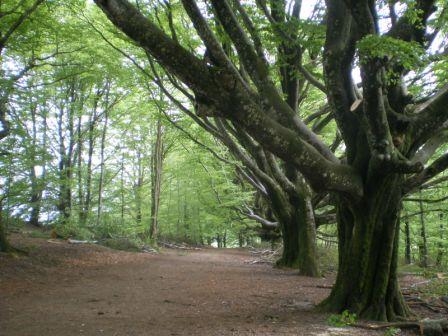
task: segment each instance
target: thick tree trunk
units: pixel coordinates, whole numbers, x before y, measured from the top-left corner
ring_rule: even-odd
[[[315,239],[316,239],[314,217],[310,202],[307,196],[303,194],[296,194],[289,197],[289,204],[278,204],[278,202],[271,202],[276,205],[274,211],[279,221],[282,233],[283,249],[282,257],[277,262],[277,266],[296,268],[300,269],[300,274],[303,275],[315,277],[319,275]]]
[[[337,279],[330,296],[321,305],[325,310],[340,312],[347,309],[362,318],[383,321],[390,321],[410,316],[410,312],[400,291],[397,279],[397,264],[399,224],[399,215],[401,208],[401,199],[400,178],[395,175],[383,178],[376,178],[374,183],[368,188],[362,201],[357,204],[340,198],[338,202],[339,258],[339,269]]]
[[[280,223],[282,235],[283,249],[281,259],[277,260],[276,265],[282,267],[299,268],[300,264],[299,259],[299,227],[296,216],[292,216],[292,218],[288,221],[283,221]]]

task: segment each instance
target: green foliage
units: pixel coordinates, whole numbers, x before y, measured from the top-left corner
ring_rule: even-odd
[[[448,279],[447,275],[442,275],[441,279],[433,276],[433,278],[426,285],[419,287],[419,291],[422,295],[423,297],[430,298],[428,297],[434,298],[434,297],[438,298],[442,296],[446,296],[448,292]]]
[[[70,222],[64,223],[59,223],[55,225],[53,229],[58,237],[65,239],[69,239],[69,238],[81,240],[94,240],[94,233],[88,229],[81,227],[76,223]]]
[[[337,246],[323,247],[325,246],[318,245],[318,257],[320,268],[323,272],[336,272],[338,267],[338,253]]]
[[[386,59],[387,62],[390,68],[396,66],[400,66],[406,69],[412,69],[421,65],[422,63],[422,58],[424,54],[424,50],[421,45],[415,42],[408,42],[388,36],[371,35],[367,35],[358,42],[358,47],[361,63],[374,59],[382,60]]]
[[[50,232],[48,231],[37,230],[33,230],[28,233],[29,237],[36,238],[41,238],[46,239],[50,238]]]
[[[346,310],[339,314],[333,314],[328,317],[327,322],[329,324],[332,326],[337,327],[344,327],[349,326],[355,323],[356,321],[356,314],[352,313],[347,310]]]
[[[386,336],[395,336],[400,335],[401,331],[401,329],[392,327],[388,327],[384,333],[383,335]]]
[[[137,252],[141,251],[141,247],[142,245],[141,241],[135,239],[125,238],[110,238],[108,239],[102,240],[100,243],[105,246],[113,249],[132,252]]]

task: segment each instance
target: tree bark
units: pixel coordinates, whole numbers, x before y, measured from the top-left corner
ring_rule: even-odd
[[[310,203],[309,196],[303,194],[299,195],[290,195],[288,200],[289,204],[282,204],[277,201],[273,200],[274,212],[278,219],[282,234],[283,250],[281,258],[275,263],[279,266],[284,267],[298,268],[301,275],[315,277],[319,276],[317,255],[315,242],[316,236],[315,230],[314,215]]]
[[[400,187],[402,176],[391,174],[380,179],[376,179],[375,184],[370,186],[361,202],[355,204],[341,197],[337,202],[339,246],[339,270],[336,282],[330,295],[321,305],[324,309],[339,312],[347,309],[362,318],[383,321],[390,321],[411,316],[410,312],[405,303],[397,282],[397,264],[399,225],[399,216],[402,204]]]
[[[104,112],[105,114],[104,119],[104,123],[103,128],[101,134],[100,157],[100,171],[98,181],[98,200],[96,222],[98,226],[101,220],[103,201],[104,176],[105,174],[105,157],[106,139],[107,129],[108,131],[109,112],[107,108]],[[124,172],[123,161],[121,164],[121,174],[120,176],[121,188],[124,188],[124,184],[123,177]],[[122,208],[121,215],[123,221],[123,203],[121,206]]]
[[[11,247],[7,238],[6,226],[3,220],[3,199],[0,199],[0,252],[6,252],[6,253],[11,251]]]
[[[408,219],[405,219],[404,223],[405,227],[405,264],[411,264],[412,260],[411,251],[411,243],[410,228],[410,224]]]
[[[30,199],[31,211],[30,215],[29,224],[37,227],[40,225],[39,220],[40,213],[41,209],[41,204],[43,189],[42,182],[45,177],[45,162],[42,174],[39,178],[37,175],[35,169],[37,165],[37,155],[36,150],[38,146],[37,137],[37,106],[32,105],[30,110],[31,114],[32,122],[32,135],[31,152],[30,154],[31,158],[31,162],[29,170],[30,175],[31,189],[31,195]],[[43,132],[44,142],[45,144],[46,130],[46,121],[44,118],[44,128]]]
[[[440,213],[439,215],[439,219],[441,222],[439,226],[439,236],[440,240],[438,244],[437,245],[437,249],[436,266],[440,267],[442,265],[442,261],[445,254],[443,243],[444,239],[444,230],[445,232],[443,221],[443,213]]]
[[[428,267],[428,249],[427,244],[426,225],[424,215],[423,203],[422,198],[422,194],[420,190],[419,194],[420,198],[419,200],[419,204],[420,216],[419,214],[420,222],[420,240],[419,244],[420,262],[420,266],[424,268]]]
[[[161,185],[162,181],[163,159],[163,126],[160,118],[158,118],[156,128],[156,138],[154,143],[152,156],[151,160],[152,162],[152,174],[151,197],[151,219],[149,231],[149,238],[156,244],[158,233],[158,218],[160,202]]]

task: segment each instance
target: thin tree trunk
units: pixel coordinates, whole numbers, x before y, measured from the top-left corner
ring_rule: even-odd
[[[39,219],[40,211],[41,207],[42,189],[36,175],[35,167],[33,163],[31,168],[30,166],[31,191],[31,196],[30,200],[31,210],[29,224],[36,227],[40,226]]]
[[[441,265],[442,267],[442,262],[445,252],[443,247],[444,235],[443,215],[443,213],[440,213],[439,215],[439,219],[441,222],[439,226],[439,235],[440,240],[438,244],[437,243],[438,248],[436,260],[436,266],[440,267]]]
[[[81,226],[85,226],[90,212],[92,195],[91,197],[92,189],[92,165],[93,157],[95,142],[95,135],[98,115],[97,114],[97,102],[98,100],[96,96],[93,109],[93,115],[90,116],[89,124],[88,137],[88,147],[87,158],[86,175],[85,190],[84,205],[81,210]]]
[[[120,184],[120,197],[121,217],[121,224],[124,225],[125,204],[125,197],[124,188],[125,184],[124,173],[124,152],[122,152],[121,161],[121,165]]]
[[[75,83],[71,83],[69,88],[67,90],[67,98],[63,105],[68,104],[67,111],[66,111],[62,105],[59,110],[58,119],[59,147],[59,196],[58,209],[62,217],[62,223],[66,224],[71,216],[72,204],[72,187],[73,158],[75,141],[74,132],[74,123],[75,103],[77,99]],[[64,134],[65,128],[63,124],[64,116],[67,112],[67,123],[68,133],[67,146],[65,143],[66,134]]]
[[[152,174],[151,197],[151,219],[149,233],[149,238],[156,244],[158,233],[158,218],[160,202],[161,185],[162,181],[163,159],[163,127],[160,117],[157,122],[156,140],[153,147],[152,160]]]
[[[32,139],[31,158],[30,171],[31,193],[30,201],[31,209],[29,224],[37,227],[40,225],[39,220],[41,209],[42,198],[43,190],[43,182],[45,178],[46,173],[45,162],[43,162],[42,174],[39,178],[36,174],[37,156],[36,152],[37,142],[37,134],[38,136],[37,127],[37,106],[33,106],[31,109],[32,124]],[[44,116],[43,128],[43,148],[46,148],[46,134],[47,130],[46,123],[46,119]]]
[[[141,226],[142,220],[142,190],[144,181],[143,170],[143,164],[142,153],[138,152],[137,155],[137,166],[138,164],[137,171],[137,180],[135,181],[134,188],[135,192],[136,212],[136,223]]]
[[[108,124],[109,116],[108,109],[105,112],[105,117],[104,124],[101,136],[100,157],[100,172],[98,184],[98,196],[97,219],[97,226],[100,222],[103,202],[103,183],[104,185],[105,155],[106,139]],[[121,170],[121,180],[122,185],[121,187],[123,191],[124,185],[124,178],[123,171],[124,167],[122,161]],[[122,217],[124,215],[122,212]],[[123,208],[122,211],[123,213]]]
[[[419,203],[420,217],[419,215],[420,221],[420,239],[421,239],[419,244],[420,258],[420,266],[425,268],[428,267],[428,250],[427,245],[426,226],[426,222],[425,224],[423,205],[421,192],[421,190],[419,194],[420,198]]]
[[[4,198],[0,200],[0,252],[9,252],[11,251],[11,247],[7,238],[7,235],[6,230],[7,232],[6,224],[3,220],[3,202]]]
[[[412,261],[411,252],[410,225],[408,218],[407,220],[406,218],[404,222],[405,226],[405,264],[411,264]]]
[[[83,149],[82,126],[82,116],[83,115],[79,114],[77,124],[76,136],[77,140],[77,178],[78,200],[78,205],[79,209],[78,213],[79,217],[79,223],[85,223],[84,209],[85,205],[83,175],[83,164],[82,160],[83,156]]]

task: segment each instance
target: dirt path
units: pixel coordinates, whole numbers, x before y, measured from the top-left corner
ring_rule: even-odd
[[[16,238],[15,245],[29,246],[30,256],[18,258],[0,255],[0,336],[12,336],[131,335],[309,335],[383,335],[384,333],[351,328],[333,328],[328,326],[325,315],[312,312],[310,308],[328,294],[328,289],[316,287],[331,285],[332,279],[312,279],[298,276],[294,271],[274,269],[269,265],[249,263],[255,258],[246,251],[205,249],[196,251],[164,250],[159,255],[121,252],[93,245],[70,245],[65,242],[51,243],[43,239]]]

